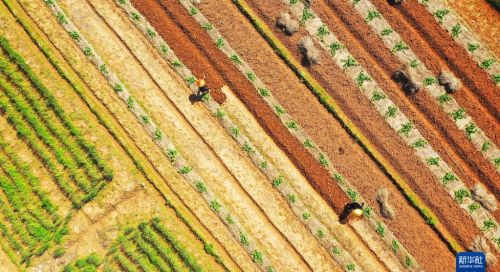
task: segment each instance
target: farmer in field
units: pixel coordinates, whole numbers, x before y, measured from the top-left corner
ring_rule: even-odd
[[[210,90],[206,85],[206,83],[204,79],[197,79],[195,83],[196,83],[197,89],[198,87],[197,97],[199,100],[203,99],[210,91]]]
[[[363,215],[364,209],[363,211],[364,203],[362,204],[355,202],[345,203],[344,209],[342,213],[339,218],[340,224],[344,224],[351,220],[350,219],[359,217]]]

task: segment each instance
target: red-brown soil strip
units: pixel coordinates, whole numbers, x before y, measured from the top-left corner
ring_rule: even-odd
[[[320,104],[316,98],[299,79],[295,76],[293,71],[279,58],[242,14],[238,14],[237,8],[228,1],[205,0],[198,6],[200,10],[218,29],[237,52],[243,57],[270,89],[287,111],[304,129],[313,140],[330,158],[337,169],[358,188],[361,193],[372,207],[377,207],[375,200],[376,190],[381,187],[388,188],[391,193],[391,201],[398,210],[398,216],[404,216],[406,220],[386,220],[385,222],[403,244],[426,270],[432,271],[439,270],[443,271],[453,266],[454,257],[444,243],[400,193],[397,188],[377,165],[350,136],[342,127],[340,123]],[[430,245],[440,252],[440,264],[429,262],[434,257]],[[428,251],[423,249],[429,247]]]
[[[420,131],[436,150],[461,178],[468,187],[472,187],[475,183],[484,182],[497,198],[500,196],[500,190],[499,177],[493,165],[475,148],[462,131],[458,130],[454,122],[441,110],[430,96],[423,90],[416,94],[408,97],[397,87],[389,87],[385,89],[402,109],[405,103],[405,113],[414,121],[422,120]],[[326,0],[329,4],[330,9],[343,21],[361,44],[384,70],[386,76],[390,77],[401,65],[373,31],[356,12],[352,6],[344,1],[338,1]],[[428,47],[409,37],[403,37],[413,49],[415,45],[417,55],[422,56],[421,60],[426,64],[432,62],[433,56],[427,53]],[[490,120],[479,125],[488,129],[495,136],[493,140],[497,140],[498,134],[498,126],[494,126],[495,120]],[[412,99],[417,107],[439,130],[434,129],[430,124],[419,117],[415,107],[409,106]],[[376,76],[377,69],[373,69],[373,64],[368,62],[364,66],[375,78],[379,78],[378,83],[386,79]],[[484,118],[484,111],[479,110],[478,114],[472,117],[483,121],[489,118]],[[441,138],[436,138],[431,131],[443,134]],[[406,33],[413,35],[404,29],[399,29],[399,33]],[[468,113],[473,106],[469,101]],[[318,2],[314,10],[319,13],[318,8]],[[433,65],[435,73],[438,67]],[[323,19],[330,15],[324,14]],[[467,90],[461,90],[462,95]]]
[[[464,48],[454,41],[450,34],[444,29],[439,24],[432,14],[416,1],[405,1],[400,5],[379,10],[386,13],[388,10],[397,11],[399,16],[393,15],[400,21],[405,20],[415,29],[419,32],[421,37],[425,39],[430,48],[437,54],[452,68],[454,72],[472,92],[476,93],[477,98],[491,111],[491,114],[497,118],[497,123],[500,116],[500,97],[498,94],[498,90],[488,73],[479,67],[477,63]],[[454,96],[461,105],[469,100],[461,99],[462,93],[457,93]],[[383,0],[371,1],[378,7],[382,8]],[[404,26],[390,23],[395,29],[399,27],[404,28]],[[409,42],[418,36],[409,36],[413,39],[405,39]],[[401,36],[403,33],[407,36],[411,34],[398,31]],[[432,64],[427,67],[433,69]],[[432,63],[432,58],[428,60]]]
[[[408,181],[413,190],[425,200],[427,204],[438,216],[462,245],[469,245],[474,237],[480,233],[469,216],[456,204],[443,187],[438,185],[436,178],[424,164],[418,159],[414,153],[381,117],[371,104],[357,88],[355,84],[346,76],[340,68],[336,66],[326,52],[322,52],[321,64],[309,68],[309,72],[326,88],[329,93],[358,126],[364,135],[370,138],[381,154],[390,161],[403,178]],[[329,28],[334,31],[343,43],[347,45],[358,60],[375,67],[373,61],[349,32],[342,23],[327,7],[318,5],[322,2],[315,1],[315,8]],[[274,26],[277,18],[282,11],[288,8],[278,0],[254,0],[249,4],[269,26]],[[296,58],[300,60],[301,56],[297,45],[299,41],[305,34],[305,29],[301,30],[290,38],[275,28],[275,34],[292,52]],[[399,88],[379,69],[372,68],[378,76],[376,79],[384,90],[395,90]],[[432,245],[428,245],[431,251]]]
[[[148,20],[176,53],[179,58],[196,74],[207,74],[207,81],[212,81],[212,76],[217,76],[222,84],[226,83],[247,106],[254,116],[257,116],[260,123],[267,133],[273,137],[280,148],[284,150],[297,167],[337,213],[341,212],[345,203],[350,199],[333,180],[326,171],[286,129],[265,102],[255,91],[252,84],[237,69],[223,53],[218,50],[210,38],[179,3],[175,0],[158,1],[150,0],[132,0],[134,5]],[[196,54],[197,58],[191,57]]]

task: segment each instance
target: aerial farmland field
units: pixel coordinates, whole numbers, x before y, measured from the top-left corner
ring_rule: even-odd
[[[357,271],[376,272],[421,271],[440,272],[455,271],[465,252],[479,252],[477,262],[489,272],[500,271],[500,40],[500,12],[497,0],[19,0],[0,0],[0,272],[185,271]]]

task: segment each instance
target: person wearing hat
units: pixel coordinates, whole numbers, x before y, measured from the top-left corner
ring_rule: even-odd
[[[344,224],[354,218],[358,218],[362,216],[364,212],[363,207],[364,209],[364,203],[362,204],[355,202],[350,202],[345,204],[344,209],[342,213],[339,217],[340,224]]]
[[[196,95],[199,100],[204,99],[202,98],[208,94],[210,90],[206,85],[206,83],[204,79],[197,79],[196,82],[195,82],[198,89],[198,91]]]

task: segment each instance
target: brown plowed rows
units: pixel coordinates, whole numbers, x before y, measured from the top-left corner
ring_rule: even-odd
[[[427,201],[427,205],[434,211],[452,234],[464,245],[468,245],[479,232],[470,218],[451,198],[445,190],[438,184],[436,179],[424,164],[420,162],[414,153],[390,127],[385,122],[371,104],[349,79],[344,75],[342,70],[335,65],[328,55],[322,51],[321,64],[308,69],[315,78],[326,88],[329,93],[360,128],[363,134],[368,137],[381,153],[391,162],[395,168],[410,184],[415,192]],[[384,90],[398,91],[398,87],[378,68],[374,64],[374,62],[343,26],[341,21],[324,5],[315,0],[315,9],[330,29],[334,31],[340,39],[369,71],[381,85]],[[251,2],[251,5],[268,25],[274,26],[276,17],[286,8],[279,0],[257,0]],[[276,34],[280,39],[293,53],[299,59],[300,55],[297,45],[306,30],[302,30],[290,38],[274,28]],[[398,105],[409,104],[396,95],[394,99]],[[439,147],[439,137],[433,136],[428,139]],[[424,118],[420,115],[409,116],[417,119]],[[402,108],[402,111],[412,107],[411,104]],[[423,132],[422,127],[417,127]]]
[[[453,266],[453,256],[436,234],[407,202],[392,183],[375,164],[352,139],[333,116],[327,112],[310,91],[304,86],[287,66],[279,58],[247,21],[229,1],[205,0],[198,6],[200,10],[219,30],[237,52],[246,60],[256,73],[269,87],[275,96],[285,108],[297,121],[330,158],[339,171],[355,185],[365,197],[369,205],[376,207],[375,196],[377,190],[381,187],[389,188],[391,195],[391,202],[397,209],[397,217],[404,216],[405,220],[395,220],[386,222],[390,228],[407,248],[412,252],[422,266],[430,271],[440,270]],[[437,248],[440,253],[440,264],[431,264],[430,260],[435,253]],[[431,244],[433,248],[427,248]]]
[[[472,118],[476,119],[483,116],[485,112],[489,111],[489,119],[482,122],[488,127],[494,129],[494,124],[490,121],[497,121],[500,113],[500,97],[498,94],[498,89],[485,71],[479,67],[469,54],[456,42],[452,43],[453,48],[461,48],[462,52],[455,52],[460,55],[447,56],[452,62],[439,56],[439,51],[436,47],[435,43],[441,40],[437,40],[427,43],[425,39],[407,20],[408,17],[402,15],[397,9],[390,5],[384,0],[371,0],[378,10],[391,25],[396,32],[405,40],[420,59],[424,62],[425,66],[435,74],[439,74],[442,69],[449,69],[458,77],[463,81],[465,87],[453,95],[456,100],[467,109],[470,114],[474,114]],[[455,63],[455,59],[468,59],[471,63]],[[419,24],[424,23],[420,16],[419,18]],[[438,36],[432,31],[433,37]],[[488,135],[495,135],[494,131]],[[486,109],[481,109],[483,104]],[[436,28],[442,28],[437,24]],[[328,0],[331,5],[332,0]],[[479,100],[476,103],[475,99]]]
[[[499,139],[498,126],[498,110],[500,106],[500,98],[497,87],[488,79],[481,80],[479,74],[486,74],[476,65],[472,65],[465,67],[459,67],[452,71],[459,76],[468,72],[467,70],[474,70],[473,74],[467,74],[471,82],[482,86],[476,87],[468,85],[466,80],[464,80],[466,86],[452,96],[464,107],[481,129],[483,129],[490,139],[498,143]],[[394,28],[410,46],[423,62],[434,74],[438,74],[442,68],[447,66],[432,49],[434,48],[433,44],[427,45],[418,33],[405,21],[403,16],[390,6],[384,0],[372,0],[372,2]],[[470,144],[464,145],[462,143],[468,140],[461,131],[452,134],[455,126],[450,119],[440,114],[436,118],[435,124],[443,124],[441,130],[450,135],[454,146],[453,150],[457,150],[461,157],[471,165],[473,171],[475,171],[479,179],[483,180],[494,193],[498,199],[500,196],[500,190],[499,177],[494,167],[490,162],[485,160],[481,154]],[[486,109],[484,109],[475,101],[474,96],[495,108],[490,108],[492,115],[488,114]],[[388,70],[392,71],[398,64],[393,57],[386,64]],[[422,108],[435,108],[430,104],[419,99],[415,102]],[[382,52],[374,52],[371,54],[379,54]],[[456,43],[454,47],[460,47]],[[385,50],[387,54],[390,51]],[[466,58],[462,54],[462,58]]]
[[[461,178],[467,186],[472,187],[475,183],[484,182],[496,196],[500,196],[500,187],[496,170],[491,163],[484,158],[468,140],[463,132],[459,130],[449,117],[441,110],[430,96],[423,89],[418,93],[407,98],[400,88],[387,85],[385,89],[394,101],[400,101],[405,104],[397,103],[413,121],[423,120],[408,103],[413,99],[417,106],[432,123],[440,129],[436,130],[425,121],[420,122],[419,130],[452,168]],[[386,81],[401,65],[373,31],[349,4],[344,1],[334,2],[330,0],[326,0],[334,13],[344,22],[364,48],[370,53],[375,60],[384,70],[386,78],[375,75],[379,72],[369,62],[364,63],[364,67],[380,82]],[[408,42],[411,48],[416,47],[416,53],[426,65],[432,62],[437,63],[429,52],[429,48],[417,42],[416,35],[411,38],[412,33],[402,28],[401,24],[395,23],[390,25],[400,25],[395,29]],[[487,122],[477,122],[481,128],[489,128],[490,135],[494,135],[493,140],[498,137],[497,128],[491,119]],[[473,115],[474,120],[483,121],[488,119],[480,109],[478,115]],[[438,138],[429,132],[433,131],[441,133],[443,137]],[[478,104],[462,101],[458,101],[463,105]],[[438,65],[432,64],[434,71],[439,70]],[[463,94],[467,92],[464,87],[459,93]],[[329,16],[325,12],[321,18]],[[473,105],[467,108],[468,113]],[[450,145],[446,144],[449,139]],[[471,98],[462,97],[467,100]]]
[[[463,47],[456,43],[448,32],[442,28],[432,15],[420,4],[416,1],[404,1],[404,3],[394,8],[413,26],[432,47],[436,53],[440,55],[453,70],[464,82],[471,90],[478,93],[482,98],[481,103],[487,106],[498,119],[500,108],[498,90],[488,74],[478,66],[476,62]]]
[[[264,101],[257,95],[249,81],[243,76],[215,46],[210,39],[190,16],[184,8],[175,0],[160,1],[148,0],[132,0],[133,5],[144,15],[176,53],[185,64],[197,74],[207,74],[208,81],[212,81],[212,76],[219,74],[218,79],[228,84],[231,88],[248,107],[253,114],[259,117],[260,123],[271,136],[277,140],[277,144],[287,153],[298,168],[308,179],[316,189],[321,188],[320,192],[337,213],[342,209],[344,204],[349,200],[329,175],[327,171],[310,155],[304,149],[299,142],[292,137]],[[205,57],[191,57],[195,54]],[[204,69],[200,69],[201,63],[203,63]]]

